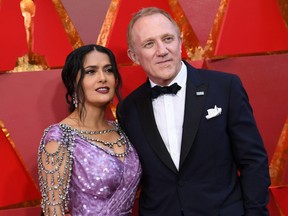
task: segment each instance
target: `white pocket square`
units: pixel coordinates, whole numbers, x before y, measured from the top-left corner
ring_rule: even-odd
[[[223,108],[217,107],[215,104],[214,108],[212,108],[207,110],[208,114],[207,116],[206,114],[206,119],[210,119],[217,116],[221,115],[222,109]]]

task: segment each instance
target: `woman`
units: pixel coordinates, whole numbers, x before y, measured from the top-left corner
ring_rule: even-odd
[[[68,55],[62,73],[62,79],[67,90],[66,97],[71,114],[59,123],[49,126],[45,131],[39,147],[38,160],[39,177],[42,196],[42,209],[45,215],[60,215],[69,214],[74,216],[103,215],[115,216],[122,215],[131,215],[133,205],[141,173],[141,168],[137,154],[128,139],[115,121],[108,121],[105,117],[105,112],[109,104],[113,99],[115,93],[120,101],[119,89],[121,85],[121,79],[113,53],[108,48],[93,44],[83,46],[75,50]]]

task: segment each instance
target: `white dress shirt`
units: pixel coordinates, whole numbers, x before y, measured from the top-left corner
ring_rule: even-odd
[[[176,82],[181,86],[181,88],[176,95],[166,94],[158,97],[152,100],[152,104],[155,118],[157,126],[161,136],[172,159],[177,169],[179,169],[180,154],[181,150],[182,132],[184,114],[185,98],[186,90],[187,68],[182,61],[181,70],[174,79],[169,85],[169,86]],[[150,79],[151,87],[153,87],[156,85]]]

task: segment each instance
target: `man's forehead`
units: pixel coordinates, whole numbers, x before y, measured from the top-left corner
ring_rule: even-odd
[[[134,24],[133,28],[132,29],[132,33],[138,35],[143,36],[147,34],[154,35],[158,34],[159,35],[172,35],[177,34],[177,30],[176,28],[170,20],[161,14],[154,14],[156,15],[160,15],[164,18],[158,17],[152,17],[152,15],[147,16],[139,18]]]

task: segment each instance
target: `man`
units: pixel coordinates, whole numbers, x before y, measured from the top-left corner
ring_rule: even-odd
[[[139,209],[140,215],[149,216],[240,216],[262,216],[269,215],[267,209],[269,179],[267,155],[260,137],[246,93],[238,76],[226,73],[194,68],[186,62],[181,60],[181,39],[179,30],[174,20],[163,10],[156,8],[144,8],[133,16],[128,28],[128,55],[136,63],[141,65],[149,78],[146,83],[140,86],[118,105],[117,116],[119,122],[138,152],[142,164],[143,172]],[[162,90],[154,86],[171,86],[175,87],[173,93],[166,89]]]

